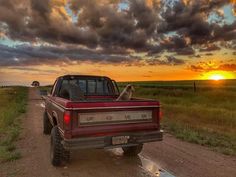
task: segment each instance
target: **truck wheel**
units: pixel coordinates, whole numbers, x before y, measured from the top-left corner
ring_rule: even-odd
[[[65,162],[69,162],[70,160],[70,151],[68,151],[63,148],[63,159]]]
[[[49,135],[51,133],[52,127],[51,123],[50,122],[46,111],[44,112],[43,123],[43,133],[47,135]]]
[[[61,143],[62,138],[61,137],[59,133],[58,127],[56,126],[52,128],[51,135],[51,141],[50,154],[51,162],[53,166],[59,166],[61,163],[63,159],[63,147]]]
[[[124,154],[124,155],[131,156],[135,156],[139,154],[142,150],[143,146],[143,144],[140,144],[136,146],[126,147],[122,147]]]

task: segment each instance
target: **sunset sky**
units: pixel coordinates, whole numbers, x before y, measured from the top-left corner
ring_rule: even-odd
[[[80,74],[103,75],[108,76],[118,81],[169,80],[224,79],[236,79],[236,0],[0,0],[0,85],[22,84],[27,85],[36,79],[43,84],[51,84],[57,76],[68,74]]]

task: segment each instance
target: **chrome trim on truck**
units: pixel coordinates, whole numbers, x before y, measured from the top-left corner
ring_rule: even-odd
[[[121,123],[131,122],[135,123],[144,122],[148,122],[152,121],[153,117],[153,113],[152,110],[134,111],[129,111],[117,111],[101,112],[83,113],[79,113],[78,116],[80,125],[95,125],[100,124]]]
[[[61,105],[56,102],[51,100],[52,104],[56,106],[59,109],[61,109],[61,111],[68,110],[94,110],[109,109],[120,109],[135,108],[158,108],[161,106],[157,105],[143,106],[121,106],[105,107],[90,107],[86,108],[88,107],[84,108],[67,108]]]
[[[157,108],[161,106],[115,106],[117,107],[113,106],[115,107],[97,107],[83,108],[72,108],[72,110],[87,110],[92,109],[92,110],[107,109],[120,109],[135,108]]]

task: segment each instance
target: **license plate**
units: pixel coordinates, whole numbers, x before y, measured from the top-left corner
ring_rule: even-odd
[[[127,144],[130,137],[128,136],[119,136],[115,137],[112,137],[112,144],[115,145],[123,144]]]

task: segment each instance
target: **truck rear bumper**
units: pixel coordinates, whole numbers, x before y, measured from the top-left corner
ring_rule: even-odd
[[[65,149],[68,150],[84,149],[89,148],[114,148],[119,147],[134,146],[139,144],[151,142],[160,141],[163,139],[163,132],[161,129],[160,131],[142,132],[134,133],[130,133],[120,134],[113,136],[91,137],[86,138],[68,139],[63,140],[62,143]],[[128,136],[129,138],[127,143],[125,144],[112,145],[112,137],[116,137],[118,136]]]

